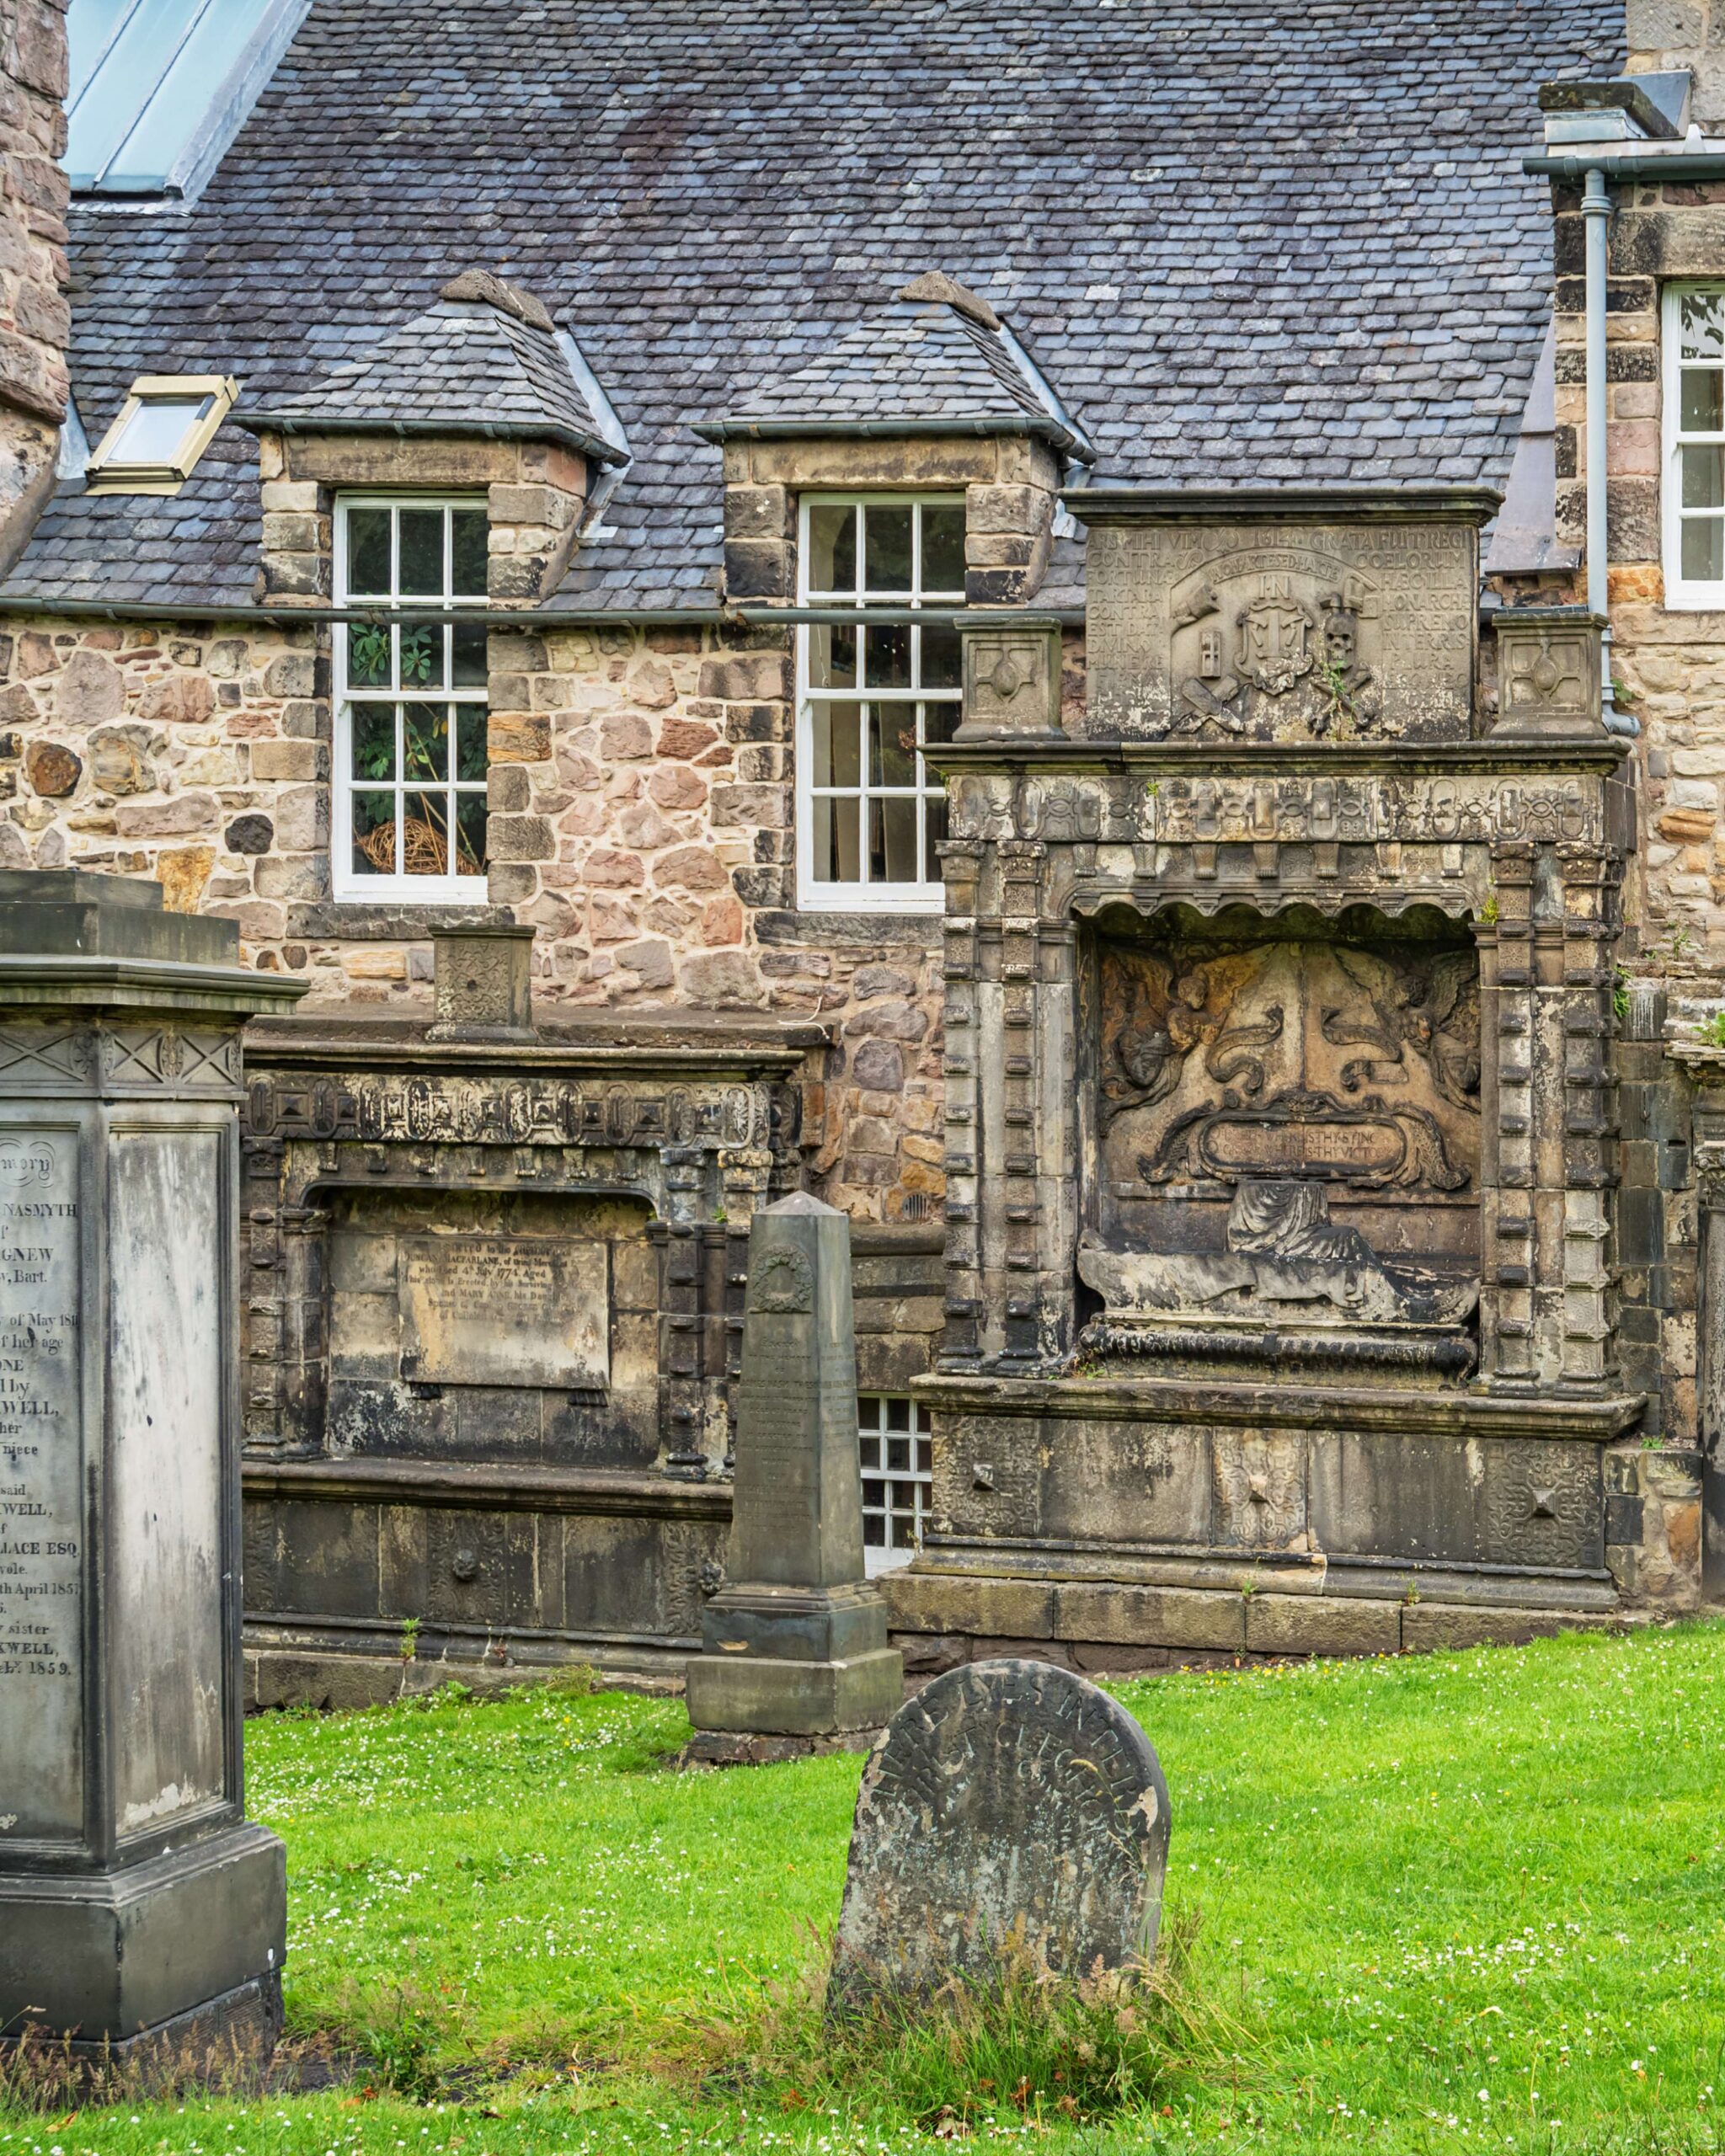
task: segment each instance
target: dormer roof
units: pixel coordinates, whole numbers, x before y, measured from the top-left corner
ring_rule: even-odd
[[[560,443],[601,463],[628,461],[606,435],[576,379],[547,309],[537,299],[489,272],[470,270],[445,283],[434,305],[392,329],[364,328],[344,334],[344,353],[312,387],[238,410],[236,422],[254,432],[420,435],[528,439]]]
[[[1043,438],[1060,453],[1089,463],[1096,453],[991,305],[943,273],[931,271],[911,281],[799,369],[761,382],[721,418],[697,423],[694,430],[708,440],[849,435],[1016,433]]]

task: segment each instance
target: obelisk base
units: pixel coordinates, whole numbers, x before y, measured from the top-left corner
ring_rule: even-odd
[[[713,1597],[704,1614],[702,1655],[687,1664],[688,1712],[697,1732],[808,1737],[874,1731],[884,1726],[902,1701],[902,1657],[887,1646],[887,1611],[882,1593],[871,1583],[860,1582],[830,1590],[762,1585],[729,1586]]]
[[[0,1876],[0,1989],[29,2000],[30,2010],[8,2030],[0,2052],[26,2047],[50,2070],[126,2067],[151,2085],[246,2078],[266,2067],[280,2028],[280,1978],[286,1935],[286,1870],[283,1844],[261,1827],[248,1822],[137,1865],[92,1873]]]

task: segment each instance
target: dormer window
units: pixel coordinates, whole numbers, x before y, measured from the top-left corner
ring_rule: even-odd
[[[238,386],[231,377],[211,376],[147,376],[136,379],[121,409],[89,460],[86,472],[88,492],[174,494],[190,475],[234,402]]]

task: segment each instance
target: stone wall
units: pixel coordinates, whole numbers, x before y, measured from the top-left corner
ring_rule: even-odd
[[[816,1187],[859,1219],[937,1218],[942,1177],[940,990],[937,924],[793,912],[790,659],[784,634],[621,627],[492,632],[492,899],[537,928],[535,995],[542,1012],[599,1007],[755,1012],[821,1019],[836,1040],[809,1075],[804,1122]],[[298,623],[120,625],[46,616],[9,621],[0,632],[0,867],[78,865],[160,880],[170,906],[235,918],[248,963],[310,980],[309,1007],[430,1013],[432,927],[449,910],[334,905],[329,898],[329,678],[328,629]]]
[[[15,557],[52,482],[60,426],[69,393],[64,350],[69,331],[65,213],[68,195],[67,178],[57,162],[66,142],[61,102],[67,88],[66,0],[0,0],[0,569]]]
[[[1632,72],[1687,68],[1694,74],[1693,116],[1711,130],[1725,121],[1725,0],[1626,0],[1626,23],[1629,69]]]

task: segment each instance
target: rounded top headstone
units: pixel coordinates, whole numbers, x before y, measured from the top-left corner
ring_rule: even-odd
[[[829,1997],[836,2003],[873,1989],[929,1993],[953,1977],[984,1984],[1000,1974],[1002,1951],[1026,1953],[1058,1974],[1074,1977],[1147,1965],[1156,1951],[1170,1826],[1167,1790],[1154,1748],[1134,1718],[1094,1684],[1059,1667],[1016,1658],[967,1664],[936,1679],[898,1711],[870,1754],[859,1792]]]

